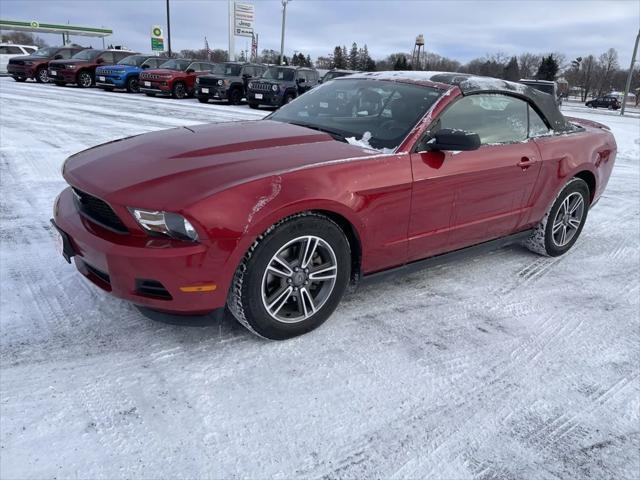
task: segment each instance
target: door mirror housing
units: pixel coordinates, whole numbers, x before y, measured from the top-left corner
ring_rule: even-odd
[[[150,68],[150,65],[146,64],[142,64],[144,65],[141,65],[141,69],[146,69]]]
[[[469,132],[463,130],[451,129],[441,129],[435,133],[435,135],[427,144],[430,150],[443,151],[468,151],[477,150],[481,145],[480,137],[477,133]]]
[[[56,54],[58,55],[55,55],[53,59],[56,60],[64,59],[62,58],[64,57],[60,54]]]
[[[188,68],[186,71],[187,74],[195,73],[195,70],[191,68]]]
[[[298,80],[297,78],[297,83],[302,84],[300,83],[305,83],[305,79],[303,78],[299,78]]]
[[[101,64],[105,62],[106,61],[102,58],[98,58],[96,61],[97,64]]]

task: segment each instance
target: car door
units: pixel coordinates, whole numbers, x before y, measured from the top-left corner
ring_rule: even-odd
[[[472,245],[513,233],[523,221],[541,165],[538,147],[529,137],[528,122],[528,104],[519,98],[496,94],[476,94],[460,98],[447,108],[429,129],[428,135],[432,136],[441,128],[456,129],[478,133],[482,146],[476,151],[424,151],[411,155],[414,175],[414,194],[409,235],[409,257],[413,260]]]

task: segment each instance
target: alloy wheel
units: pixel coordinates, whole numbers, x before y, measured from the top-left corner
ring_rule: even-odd
[[[90,74],[84,72],[80,74],[79,78],[80,86],[84,88],[86,88],[90,87],[92,83],[92,79]]]
[[[46,68],[41,68],[38,72],[38,76],[39,80],[43,83],[48,83],[49,79],[48,74],[48,72]]]
[[[583,220],[585,207],[584,200],[581,194],[577,192],[573,192],[565,198],[557,212],[552,227],[552,236],[554,244],[559,247],[563,247],[571,241],[579,230]]]
[[[185,87],[182,83],[178,83],[174,88],[174,94],[177,99],[182,99],[185,97],[186,93]]]
[[[129,88],[132,93],[138,93],[139,91],[139,84],[138,79],[134,78],[133,77],[130,81],[129,79]]]
[[[303,236],[291,240],[278,250],[268,263],[262,279],[261,295],[263,306],[272,318],[283,323],[295,323],[303,321],[311,317],[320,310],[330,296],[334,288],[338,272],[336,255],[330,245],[320,237],[314,236]]]

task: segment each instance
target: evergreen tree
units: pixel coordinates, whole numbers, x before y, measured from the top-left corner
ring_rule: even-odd
[[[332,68],[339,69],[343,69],[344,67],[344,59],[343,52],[340,46],[336,46],[334,49],[333,57]]]
[[[540,80],[547,80],[554,81],[558,72],[559,68],[558,62],[551,53],[549,56],[543,58],[536,75],[536,78]]]
[[[349,59],[348,53],[346,47],[346,46],[343,45],[342,48],[343,66],[340,68],[346,69],[350,67],[348,67]]]
[[[307,68],[308,67],[313,67],[313,64],[310,56],[308,53],[305,60]]]
[[[410,70],[410,68],[407,59],[405,55],[399,55],[396,60],[394,66],[394,70]]]
[[[510,81],[518,81],[520,78],[520,73],[517,59],[514,55],[504,69],[503,79]]]
[[[356,43],[354,42],[351,49],[349,56],[348,68],[351,70],[356,70],[358,67],[358,61],[359,53],[358,48]]]

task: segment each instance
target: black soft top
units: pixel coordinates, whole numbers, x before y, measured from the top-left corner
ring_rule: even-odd
[[[534,108],[545,117],[554,131],[560,133],[576,130],[565,118],[560,111],[553,96],[526,85],[495,78],[456,73],[441,73],[430,76],[430,80],[434,82],[444,83],[458,86],[464,95],[468,95],[478,93],[508,93],[512,95],[520,97],[533,104]]]

